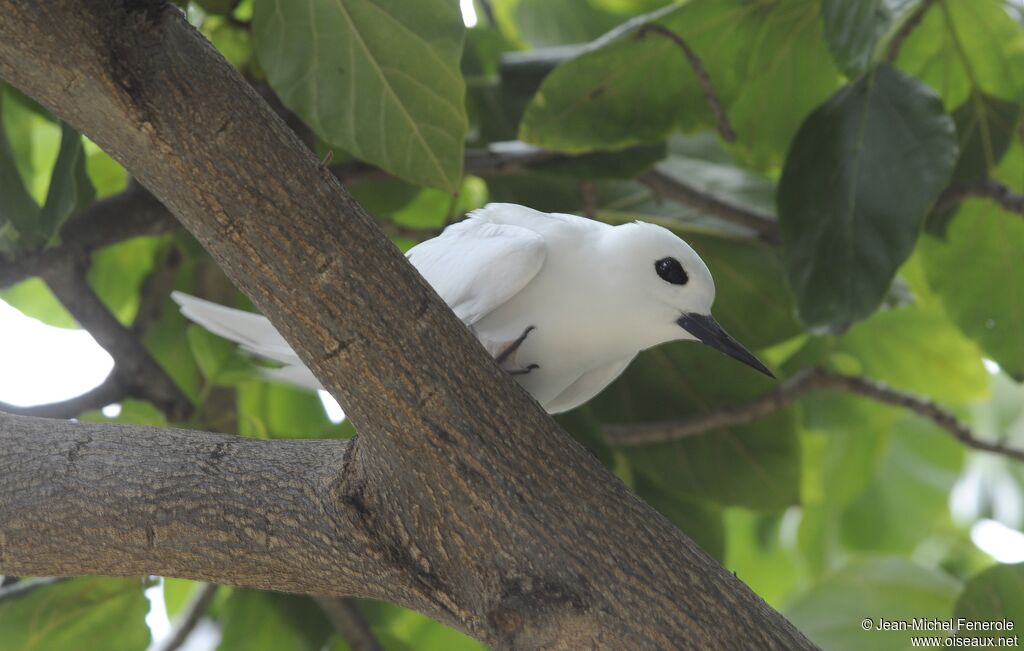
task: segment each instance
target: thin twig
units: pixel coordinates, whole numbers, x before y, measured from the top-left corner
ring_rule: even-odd
[[[153,651],[174,651],[181,647],[195,628],[205,615],[212,603],[218,589],[218,585],[213,583],[203,583],[185,607],[181,615],[177,617],[170,635],[160,644]]]
[[[1007,211],[1024,215],[1024,194],[1015,193],[1007,186],[991,178],[986,178],[970,183],[953,185],[946,189],[936,204],[937,210],[952,204],[961,202],[969,198],[988,198],[994,201]]]
[[[325,613],[337,632],[347,641],[352,651],[383,651],[383,647],[373,632],[369,624],[351,599],[319,596],[314,599]]]
[[[30,406],[21,406],[0,402],[0,411],[20,415],[62,419],[73,418],[86,411],[98,409],[125,399],[127,393],[116,371],[111,372],[101,384],[80,395],[67,400]]]
[[[690,64],[699,82],[706,101],[716,120],[716,127],[722,138],[728,142],[734,142],[737,137],[718,96],[708,73],[699,57],[680,36],[673,31],[657,23],[648,23],[639,28],[636,38],[644,38],[648,32],[653,32],[661,35],[673,41],[680,49]]]
[[[897,60],[899,53],[904,42],[914,30],[918,27],[927,11],[937,0],[922,0],[920,4],[901,26],[891,39],[887,56],[887,61],[893,63]]]
[[[652,168],[637,179],[652,190],[656,195],[694,208],[717,217],[723,220],[755,231],[762,240],[774,244],[779,242],[779,231],[778,222],[772,216],[730,203],[712,195],[701,191],[673,177]]]
[[[143,398],[152,402],[173,420],[182,420],[191,412],[191,403],[149,353],[135,334],[120,323],[96,294],[86,280],[82,261],[66,259],[47,269],[43,276],[53,293],[80,325],[89,332],[114,360],[117,380],[128,395]]]
[[[1002,455],[1020,461],[1024,461],[1024,450],[1008,445],[1003,441],[990,441],[979,438],[949,410],[926,398],[894,388],[871,378],[841,374],[821,367],[812,367],[799,372],[769,392],[747,403],[730,407],[704,415],[677,421],[606,426],[606,434],[610,442],[620,445],[638,445],[675,441],[713,430],[748,424],[787,407],[810,392],[830,389],[844,391],[907,410],[927,419],[970,448]]]

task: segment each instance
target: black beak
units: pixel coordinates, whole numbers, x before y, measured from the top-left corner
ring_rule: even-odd
[[[698,340],[708,346],[726,354],[775,379],[774,374],[755,356],[726,332],[711,315],[692,314],[684,314],[677,320],[677,324],[692,335]]]

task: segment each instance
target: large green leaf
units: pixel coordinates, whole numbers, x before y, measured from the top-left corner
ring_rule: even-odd
[[[232,591],[224,606],[221,641],[216,651],[320,651],[330,634],[331,628],[320,609],[311,598],[250,590],[237,589]]]
[[[137,578],[108,578],[91,577],[75,579],[37,588],[24,595],[0,601],[0,647],[5,651],[93,651],[100,648],[106,651],[145,651],[150,640],[150,632],[144,621],[150,605],[144,595],[145,582]]]
[[[1018,101],[1024,98],[1024,31],[1010,16],[1002,0],[940,0],[927,10],[920,25],[914,29],[901,47],[897,64],[935,89],[950,109],[961,105],[973,89],[995,97]]]
[[[20,233],[31,229],[38,217],[39,209],[26,187],[18,168],[16,152],[9,142],[6,134],[5,121],[0,119],[0,229],[9,222]],[[4,115],[2,102],[0,104],[0,118]],[[0,103],[5,98],[0,94]]]
[[[871,62],[876,46],[889,27],[893,19],[891,0],[862,0],[854,2],[847,0],[823,0],[822,13],[825,39],[834,58],[841,69],[849,76],[854,77],[865,71]]]
[[[157,265],[159,252],[166,240],[158,237],[140,237],[126,240],[104,248],[94,253],[87,277],[90,284],[109,310],[125,325],[131,324],[137,315],[143,283]]]
[[[910,306],[901,308],[882,310],[853,328],[837,341],[832,361],[842,370],[864,374],[902,389],[922,394],[945,403],[963,404],[988,394],[989,382],[978,348],[956,329],[939,307]]]
[[[68,125],[61,123],[61,144],[51,176],[51,180],[46,198],[38,217],[37,225],[34,232],[42,243],[49,242],[56,234],[62,224],[76,212],[92,202],[95,196],[95,191],[86,169],[86,158],[81,135]]]
[[[783,508],[798,502],[800,458],[795,419],[792,410],[783,410],[749,425],[718,430],[674,442],[623,449],[635,468],[666,489],[677,493],[705,498],[719,503],[764,509]],[[744,402],[770,389],[773,382],[748,368],[696,343],[685,342],[662,346],[642,353],[619,379],[590,404],[603,422],[659,421],[699,415],[719,408]]]
[[[952,528],[948,506],[950,493],[961,472],[966,454],[963,446],[946,432],[919,418],[904,417],[894,423],[882,461],[867,488],[842,516],[843,541],[851,548],[896,553],[910,553],[920,544],[923,537],[929,533]]]
[[[351,432],[350,428],[332,423],[327,417],[321,402],[316,393],[282,384],[257,381],[250,381],[237,384],[237,404],[240,434],[258,438],[325,438],[338,437]]]
[[[1007,619],[1015,625],[1012,630],[990,631],[974,631],[962,630],[957,632],[960,637],[990,636],[1019,639],[1021,626],[1024,621],[1024,563],[1009,565],[996,565],[981,572],[968,581],[955,604],[954,616],[975,622],[994,622]]]
[[[957,154],[954,124],[932,92],[918,82],[884,64],[868,76],[842,89],[811,115],[800,128],[788,156],[779,187],[778,202],[786,265],[802,319],[813,328],[840,330],[873,312],[880,305],[896,272],[912,251],[924,216],[950,176]]]
[[[710,128],[716,123],[693,70],[677,44],[659,33],[639,31],[644,23],[655,23],[679,35],[700,58],[739,136],[738,147],[758,167],[778,162],[802,118],[835,87],[838,75],[819,35],[817,0],[785,0],[755,4],[741,0],[696,0],[635,19],[596,41],[589,50],[560,66],[545,79],[525,115],[519,137],[549,149],[570,152],[618,148],[662,139],[677,129]]]
[[[974,93],[953,114],[957,129],[960,153],[952,177],[953,182],[967,182],[985,178],[996,168],[1009,148],[1024,109],[1021,103],[1002,100],[979,93]]]
[[[285,104],[298,114],[322,139],[411,182],[455,191],[461,183],[463,144],[467,123],[464,101],[465,89],[459,66],[465,27],[457,3],[446,0],[311,0],[297,3],[284,0],[258,0],[255,5],[254,30],[256,53],[272,87]]]
[[[949,618],[960,583],[947,575],[921,567],[905,559],[894,557],[861,559],[824,578],[784,610],[788,619],[814,642],[829,651],[902,650],[910,647],[911,631],[874,630],[881,618],[891,621],[919,618]],[[866,620],[870,620],[871,630],[862,628]]]
[[[964,203],[958,214],[948,227],[945,240],[926,235],[923,245],[924,258],[929,281],[942,300],[948,313],[961,329],[978,343],[987,356],[999,363],[1005,371],[1019,381],[1024,379],[1024,346],[1020,340],[1024,329],[1024,297],[1019,289],[1024,285],[1024,222],[1020,216],[1004,211],[991,201],[971,200]]]

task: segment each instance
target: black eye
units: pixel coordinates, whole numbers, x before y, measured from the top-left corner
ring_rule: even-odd
[[[654,265],[657,273],[662,279],[670,283],[680,285],[684,285],[688,282],[688,278],[679,261],[674,258],[668,257],[658,260]]]

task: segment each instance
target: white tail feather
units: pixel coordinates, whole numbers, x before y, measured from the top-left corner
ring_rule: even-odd
[[[184,316],[209,331],[238,344],[245,350],[257,356],[283,364],[283,368],[263,370],[264,375],[270,379],[285,382],[313,390],[323,388],[313,375],[302,363],[296,354],[267,318],[257,314],[224,306],[180,292],[176,291],[171,294],[172,299],[179,305]]]

